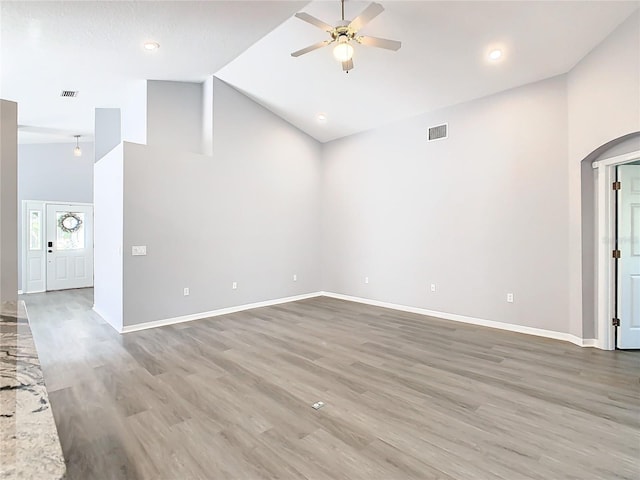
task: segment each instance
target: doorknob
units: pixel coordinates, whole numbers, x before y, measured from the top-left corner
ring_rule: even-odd
[[[52,250],[48,250],[48,253],[52,253],[53,251]]]

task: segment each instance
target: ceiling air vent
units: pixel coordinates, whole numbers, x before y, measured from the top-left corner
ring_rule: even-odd
[[[448,136],[448,124],[445,123],[441,125],[430,127],[428,130],[428,135],[427,137],[428,141],[432,141],[447,138]]]
[[[61,93],[61,97],[77,97],[79,92],[78,91],[64,90]]]

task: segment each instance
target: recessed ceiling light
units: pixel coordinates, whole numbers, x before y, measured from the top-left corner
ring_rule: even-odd
[[[159,43],[155,42],[145,42],[144,44],[144,48],[149,51],[156,50],[160,47]]]
[[[326,122],[327,118],[326,114],[322,113],[321,113],[317,115],[317,118],[319,122]]]
[[[490,60],[495,61],[501,58],[503,54],[502,50],[498,49],[493,49],[489,54],[488,56]]]

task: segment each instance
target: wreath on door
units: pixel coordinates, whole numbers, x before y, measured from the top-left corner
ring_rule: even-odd
[[[76,213],[68,212],[61,216],[58,221],[58,225],[61,230],[67,233],[73,233],[79,230],[83,222],[79,216]]]

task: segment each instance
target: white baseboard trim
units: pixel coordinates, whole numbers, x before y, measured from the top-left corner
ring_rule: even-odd
[[[21,289],[18,290],[18,295],[22,295],[23,294],[23,290]]]
[[[519,333],[566,341],[581,347],[592,347],[601,348],[596,339],[582,339],[572,334],[483,319],[467,316],[431,310],[358,297],[330,292],[320,291],[305,294],[258,302],[176,317],[169,318],[116,328],[111,321],[93,306],[93,310],[118,331],[123,334],[153,328],[197,320],[234,313],[247,310],[292,302],[322,296],[402,311],[453,321]]]
[[[570,342],[582,347],[590,347],[603,349],[600,345],[597,339],[582,339],[579,337],[572,335],[570,335],[571,339],[569,340]]]
[[[197,320],[234,313],[247,310],[275,305],[297,301],[315,297],[322,296],[320,291],[311,293],[258,302],[236,306],[223,308],[211,311],[158,320],[132,325],[124,326],[119,333],[128,333],[142,330]]]
[[[437,311],[397,304],[329,292],[320,292],[323,296],[375,306],[413,313],[464,323],[492,328],[537,336],[570,342],[582,347],[598,347],[597,340],[593,339],[582,339],[571,334],[508,323],[494,321],[461,315]]]

